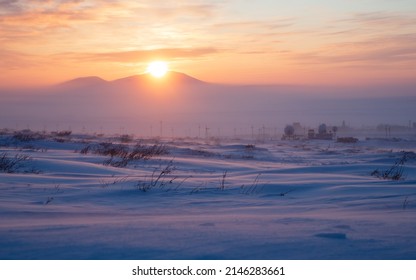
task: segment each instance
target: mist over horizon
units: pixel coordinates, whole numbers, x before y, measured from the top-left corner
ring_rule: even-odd
[[[212,136],[229,136],[236,133],[249,134],[254,128],[258,130],[265,126],[271,133],[281,132],[285,125],[297,122],[309,127],[317,127],[321,122],[339,126],[344,122],[354,127],[375,126],[379,124],[405,125],[416,120],[416,98],[413,94],[413,88],[382,87],[378,88],[359,88],[276,85],[224,85],[207,83],[185,74],[171,71],[167,76],[161,79],[154,78],[147,74],[131,76],[110,81],[103,80],[97,76],[76,78],[59,84],[34,90],[26,89],[6,98],[4,93],[0,106],[1,127],[57,130],[70,129],[77,131],[88,131],[112,133],[134,133],[145,136],[156,136],[162,133],[166,136],[195,136],[201,134],[201,128]]]

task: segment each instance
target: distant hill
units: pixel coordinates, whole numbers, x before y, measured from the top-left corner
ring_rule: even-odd
[[[180,86],[199,85],[208,84],[191,76],[179,72],[169,71],[164,77],[160,78],[156,78],[148,74],[144,74],[131,76],[115,80],[110,83],[121,85],[141,84],[156,83],[162,83],[164,84],[173,83]]]
[[[109,83],[105,80],[99,77],[95,76],[89,76],[87,77],[81,77],[70,80],[59,84],[54,87],[57,89],[63,89],[80,88],[85,87],[102,86],[107,84]]]
[[[51,99],[55,99],[59,98],[61,102],[65,101],[69,104],[79,102],[74,99],[81,99],[85,102],[100,103],[104,101],[110,102],[115,106],[123,102],[123,98],[142,98],[142,104],[144,102],[143,98],[148,97],[156,93],[160,95],[163,93],[181,92],[180,93],[192,92],[196,94],[204,92],[213,85],[202,81],[185,74],[177,72],[168,72],[163,78],[156,78],[148,74],[134,75],[110,81],[108,81],[96,76],[83,77],[77,78],[46,88],[43,91],[47,93]],[[132,104],[123,104],[123,106],[129,106]]]
[[[148,74],[135,75],[122,78],[111,81],[107,81],[97,76],[81,77],[60,83],[48,89],[50,91],[58,93],[62,91],[66,92],[72,90],[82,91],[83,89],[87,89],[90,91],[96,89],[107,92],[110,91],[115,91],[124,90],[130,92],[130,91],[145,90],[151,88],[169,88],[176,87],[185,88],[191,86],[199,86],[206,85],[209,84],[185,74],[171,71],[161,78],[156,78]]]

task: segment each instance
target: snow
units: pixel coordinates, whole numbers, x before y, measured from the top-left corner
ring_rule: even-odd
[[[353,144],[344,144],[331,141],[289,141],[273,140],[255,143],[249,140],[232,140],[222,139],[216,143],[202,139],[137,139],[129,143],[117,143],[132,148],[136,143],[165,145],[169,153],[144,160],[131,160],[124,168],[102,164],[110,157],[94,153],[80,154],[81,150],[89,144],[118,141],[116,136],[71,135],[58,142],[50,136],[28,142],[14,140],[11,133],[3,133],[0,137],[0,155],[6,153],[9,158],[19,154],[30,156],[12,173],[0,172],[0,259],[416,259],[416,156],[416,139],[365,139]],[[403,156],[403,150],[411,155],[404,165],[403,177],[399,180],[381,179],[370,175],[375,169],[387,170]]]

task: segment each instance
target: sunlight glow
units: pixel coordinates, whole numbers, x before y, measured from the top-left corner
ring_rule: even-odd
[[[162,77],[166,74],[168,70],[168,66],[166,62],[162,61],[155,61],[153,62],[152,62],[148,65],[147,70],[146,72],[157,78],[161,78]]]

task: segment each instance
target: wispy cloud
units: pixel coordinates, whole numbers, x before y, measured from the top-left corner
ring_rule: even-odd
[[[184,16],[189,17],[206,17],[211,16],[216,12],[218,5],[204,2],[199,4],[198,1],[153,1],[149,1],[145,4],[139,4],[133,8],[135,12],[145,12],[145,15],[150,16],[154,16],[161,17],[162,20],[167,18],[170,19],[176,17]]]
[[[25,68],[39,66],[37,67],[42,66],[38,61],[39,58],[35,55],[32,55],[19,52],[2,49],[0,49],[0,68],[4,70],[17,70]]]
[[[50,49],[50,53],[59,52],[60,42],[71,42],[71,46],[76,49],[80,46],[96,47],[100,50],[105,42],[108,45],[115,46],[114,35],[118,38],[120,44],[122,40],[126,47],[134,47],[134,45],[155,46],[158,39],[163,40],[163,44],[170,48],[174,39],[182,40],[184,36],[198,28],[208,18],[212,18],[219,5],[202,1],[114,1],[68,0],[64,1],[52,0],[45,1],[35,0],[6,1],[0,0],[0,8],[7,12],[0,17],[0,39],[4,47],[14,48],[19,44],[20,46],[42,42],[45,46],[44,50]]]
[[[284,18],[282,19],[256,20],[238,21],[229,21],[213,24],[212,27],[219,30],[225,30],[237,32],[237,31],[248,32],[252,30],[274,30],[289,27],[294,25],[295,19],[291,18]]]
[[[415,15],[412,13],[407,14],[405,13],[401,13],[399,14],[394,12],[378,11],[379,12],[358,13],[349,18],[344,19],[340,19],[339,22],[345,22],[351,24],[356,24],[362,26],[368,27],[372,26],[378,29],[384,30],[387,27],[392,27],[401,28],[411,26],[415,26],[416,24],[415,19]]]
[[[386,37],[359,42],[334,44],[323,47],[319,50],[310,52],[289,52],[286,56],[293,64],[305,67],[309,66],[313,67],[340,68],[348,68],[355,69],[359,71],[380,71],[391,72],[391,76],[397,75],[398,70],[416,71],[416,36],[412,34],[408,35],[402,35]]]
[[[416,16],[408,14],[402,14],[383,12],[374,12],[372,13],[362,13],[356,14],[350,17],[331,22],[325,31],[318,32],[314,32],[313,35],[320,40],[320,44],[312,50],[304,49],[295,51],[293,50],[288,54],[288,58],[295,64],[306,64],[336,66],[359,67],[365,67],[392,66],[406,64],[408,68],[414,68],[416,61]]]
[[[22,10],[21,9],[17,4],[18,4],[18,0],[0,0],[0,15],[15,13],[16,13]]]
[[[116,52],[94,53],[67,53],[55,55],[58,57],[63,57],[74,60],[82,62],[90,61],[103,62],[124,62],[145,61],[157,59],[176,60],[176,59],[195,58],[216,53],[219,51],[214,48],[168,48],[164,49],[140,50],[126,51]]]
[[[10,12],[2,16],[0,20],[0,25],[13,26],[30,27],[35,28],[34,24],[48,27],[65,26],[70,26],[77,23],[79,21],[91,21],[99,18],[99,14],[95,13],[101,10],[104,6],[96,6],[86,1],[51,1],[53,0],[45,1],[38,1],[34,0],[30,1],[26,0],[27,1],[17,1],[12,5],[8,6],[13,7],[8,9]],[[105,7],[111,8],[114,4],[108,4]]]

